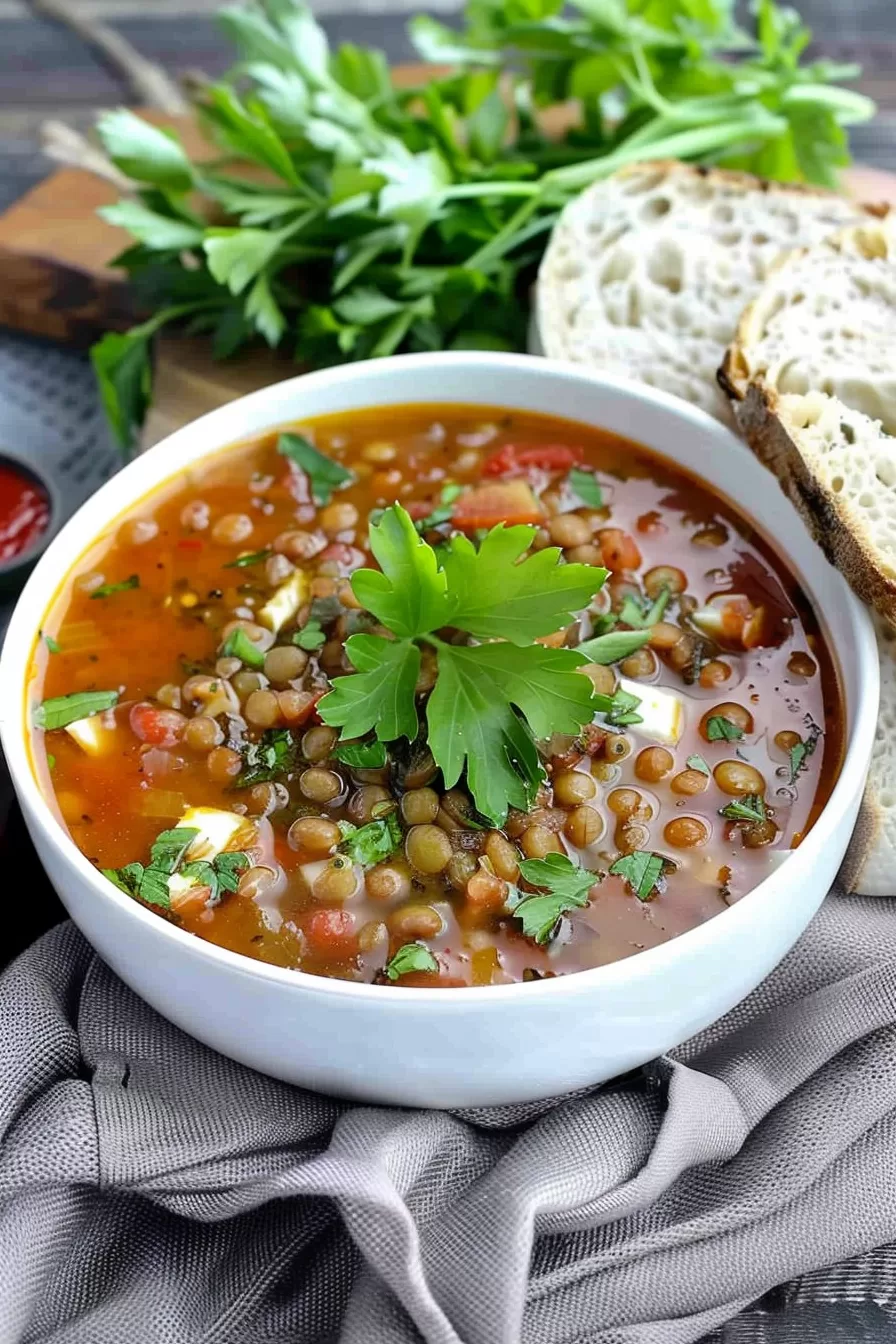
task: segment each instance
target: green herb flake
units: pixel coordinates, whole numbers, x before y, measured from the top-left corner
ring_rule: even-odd
[[[635,850],[631,853],[622,856],[611,865],[609,872],[624,879],[640,901],[645,902],[655,896],[666,862],[661,855],[646,851]]]
[[[350,484],[356,479],[353,473],[337,462],[321,453],[304,437],[291,433],[284,433],[279,436],[277,451],[286,457],[308,476],[312,497],[317,505],[329,504],[334,491]]]
[[[400,976],[414,972],[438,972],[439,964],[430,950],[420,942],[412,942],[404,945],[398,949],[385,968],[385,973],[388,979],[392,981],[398,980]]]
[[[57,654],[61,652],[61,647],[57,640],[51,635],[41,632],[41,637],[50,654]]]
[[[699,755],[692,755],[687,758],[686,764],[688,768],[698,771],[708,777],[711,773],[710,767],[703,757]]]
[[[706,729],[707,740],[711,742],[718,741],[737,741],[743,738],[744,734],[743,729],[726,717],[719,715],[713,715],[707,720]]]
[[[260,783],[286,779],[295,765],[298,755],[296,742],[289,729],[267,729],[257,742],[244,743],[242,747],[243,767],[231,786],[236,789],[248,788]]]
[[[359,864],[366,869],[386,860],[399,848],[402,842],[402,831],[395,811],[384,818],[372,821],[354,830],[340,841],[339,849],[355,863]]]
[[[46,759],[48,770],[53,771],[56,765],[56,758],[54,754],[47,753]]]
[[[236,658],[252,669],[259,670],[264,667],[265,653],[249,638],[244,629],[238,627],[229,634],[220,649],[220,656]]]
[[[562,916],[573,909],[587,907],[590,890],[600,880],[600,876],[575,864],[565,855],[549,854],[545,858],[524,860],[520,864],[520,871],[526,882],[539,889],[539,894],[526,894],[513,887],[509,895],[508,908],[513,917],[520,921],[523,934],[541,945],[548,943],[556,934]]]
[[[105,711],[115,706],[119,698],[118,691],[82,691],[47,699],[34,710],[33,721],[35,726],[46,731],[64,728],[72,723]]]
[[[320,649],[326,641],[326,637],[319,620],[310,617],[305,625],[294,633],[292,637],[292,643],[304,650],[311,652]]]
[[[227,568],[244,568],[253,566],[262,563],[272,556],[273,552],[271,549],[263,549],[258,551],[241,555],[235,559],[225,563],[222,567]]]
[[[822,732],[813,724],[808,736],[790,749],[788,754],[791,776],[790,781],[791,785],[795,784],[800,773],[805,767],[807,760],[815,751]]]
[[[611,726],[628,726],[643,722],[643,717],[637,712],[641,699],[618,685],[612,695],[597,692],[593,698],[593,705],[596,711],[603,714],[607,724]]]
[[[667,586],[663,586],[656,599],[651,602],[638,598],[631,594],[626,595],[618,615],[620,623],[639,629],[648,629],[662,620],[671,597],[671,592]]]
[[[123,580],[102,585],[90,593],[91,600],[104,599],[114,594],[139,588],[140,584],[139,575],[133,574]]]
[[[644,646],[650,638],[650,630],[618,630],[603,634],[577,645],[577,652],[581,653],[592,663],[603,665],[613,664],[629,656]]]
[[[767,811],[764,799],[759,795],[747,795],[739,799],[732,801],[720,810],[720,815],[732,821],[744,821],[754,823],[767,821]]]
[[[464,491],[464,487],[456,483],[446,482],[441,489],[438,505],[424,518],[415,522],[414,526],[418,532],[422,534],[451,521],[453,516],[453,504]]]
[[[603,509],[604,503],[602,489],[594,473],[575,466],[570,472],[568,478],[568,484],[575,495],[588,507],[595,509]]]
[[[335,748],[333,755],[337,760],[351,767],[362,769],[378,769],[384,767],[388,761],[385,745],[377,740],[371,742],[349,743],[340,745]]]

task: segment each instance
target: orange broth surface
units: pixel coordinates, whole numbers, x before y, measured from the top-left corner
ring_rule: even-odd
[[[250,957],[316,974],[387,984],[457,986],[539,978],[606,964],[663,942],[719,914],[753,888],[810,827],[829,794],[841,763],[841,702],[832,660],[808,602],[786,567],[726,501],[638,445],[579,423],[496,409],[433,405],[359,411],[290,427],[355,475],[326,505],[314,504],[306,475],[278,451],[275,433],[200,461],[138,504],[83,556],[45,617],[34,657],[31,702],[97,689],[118,691],[118,705],[99,716],[101,746],[88,751],[68,729],[32,730],[35,766],[77,846],[101,869],[149,862],[150,845],[191,807],[210,806],[244,818],[230,846],[248,854],[232,890],[188,889],[151,908],[196,935]],[[423,744],[391,746],[386,767],[362,770],[333,759],[336,732],[321,725],[315,705],[332,680],[352,670],[343,649],[350,633],[377,629],[351,593],[350,574],[375,563],[368,548],[368,517],[397,500],[419,521],[438,507],[446,481],[460,488],[445,520],[423,530],[431,544],[499,522],[538,521],[535,548],[559,544],[568,562],[604,564],[613,572],[589,610],[549,642],[573,647],[603,623],[621,630],[627,597],[645,609],[665,587],[668,601],[643,648],[619,664],[590,672],[599,691],[619,678],[679,696],[683,726],[678,742],[659,741],[643,725],[608,726],[598,714],[592,732],[540,744],[546,779],[528,814],[513,810],[501,829],[474,817],[463,781],[447,792]],[[566,912],[544,944],[524,935],[511,909],[528,888],[515,869],[521,858],[563,853],[596,874],[587,907]],[[349,862],[341,851],[342,834],[393,811],[402,829],[393,853],[374,865]],[[260,623],[263,604],[299,570],[309,577],[307,598],[275,634]],[[643,900],[623,877],[607,872],[622,855],[638,851],[663,857],[663,875]],[[246,763],[272,733],[289,746],[289,767],[246,783]],[[411,941],[432,953],[431,967],[388,978],[384,968]],[[765,821],[720,816],[757,781]],[[602,506],[586,505],[570,486],[570,466],[596,473]],[[222,643],[238,627],[258,648],[255,668],[222,653]],[[733,713],[733,736],[707,740],[707,718]],[[318,621],[321,640],[295,644],[309,621]],[[432,674],[424,658],[418,700],[422,711]],[[699,620],[708,607],[720,615],[711,635]]]

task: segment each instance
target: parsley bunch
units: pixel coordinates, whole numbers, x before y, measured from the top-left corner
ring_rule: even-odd
[[[471,0],[460,33],[423,16],[412,21],[410,32],[420,54],[449,68],[417,89],[395,90],[382,52],[347,44],[334,53],[308,9],[296,0],[260,0],[223,9],[218,17],[239,58],[230,75],[195,94],[195,112],[220,156],[194,163],[175,136],[121,109],[101,117],[98,130],[107,154],[133,184],[131,195],[101,212],[135,239],[119,260],[149,318],[126,334],[110,333],[93,349],[94,362],[109,419],[123,446],[130,447],[152,397],[150,341],[169,322],[209,334],[216,356],[226,357],[254,339],[290,349],[306,364],[326,364],[411,350],[525,348],[527,288],[552,226],[565,202],[588,184],[634,162],[671,156],[741,167],[775,178],[833,185],[848,156],[844,127],[873,115],[871,101],[832,82],[855,76],[855,67],[799,63],[809,35],[792,10],[759,0],[755,39],[733,24],[731,0],[573,0],[569,15],[561,0]],[[539,109],[571,100],[579,116],[562,140],[549,139],[539,126]]]
[[[356,673],[337,678],[317,709],[324,722],[340,729],[343,740],[373,734],[382,744],[417,737],[419,727],[416,688],[421,665],[421,647],[430,647],[437,655],[437,676],[426,705],[428,745],[449,789],[464,773],[477,810],[495,825],[503,824],[509,806],[527,810],[544,775],[535,742],[554,733],[578,733],[599,707],[590,681],[576,670],[588,660],[576,650],[547,648],[535,640],[556,632],[589,604],[607,577],[607,570],[584,564],[563,564],[557,547],[530,553],[534,527],[498,525],[485,534],[477,550],[465,536],[456,533],[437,552],[420,537],[406,511],[396,503],[369,526],[370,546],[381,570],[358,569],[350,580],[356,598],[395,638],[356,633],[346,641],[345,651]],[[468,636],[458,643],[451,630]]]

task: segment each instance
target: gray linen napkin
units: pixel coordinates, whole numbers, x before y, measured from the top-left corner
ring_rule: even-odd
[[[863,1326],[848,1304],[844,1340],[894,1337],[893,1259],[875,1290],[870,1249],[896,1239],[896,901],[831,898],[786,962],[741,1007],[672,1056],[608,1088],[532,1107],[444,1113],[348,1105],[269,1080],[214,1054],[165,1022],[113,977],[70,924],[53,929],[7,970],[0,988],[0,1344],[246,1344],[250,1341],[380,1344],[684,1344],[707,1335],[729,1344],[832,1339],[813,1305],[824,1298],[855,1298],[843,1269],[838,1293],[822,1275],[793,1286],[789,1299],[804,1310],[794,1334],[771,1334],[765,1307],[737,1315],[774,1285],[865,1252],[855,1269],[871,1311]],[[883,1326],[880,1336],[862,1333],[872,1316]]]

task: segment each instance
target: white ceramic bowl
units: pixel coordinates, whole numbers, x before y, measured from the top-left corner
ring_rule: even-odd
[[[726,428],[682,401],[643,386],[530,357],[461,353],[394,358],[296,377],[217,410],[174,434],[112,479],[71,520],[40,560],[14,612],[0,664],[0,735],[24,816],[46,870],[67,909],[105,961],[140,995],[170,1020],[221,1052],[278,1078],[346,1096],[388,1103],[445,1107],[497,1104],[541,1098],[608,1079],[667,1051],[724,1014],[756,986],[789,950],[818,907],[839,867],[857,815],[874,735],[878,705],[878,662],[870,621],[840,576],[829,566],[766,471]],[[111,528],[122,511],[193,461],[228,444],[292,420],[366,407],[418,402],[496,405],[561,415],[629,436],[695,473],[736,504],[784,555],[810,595],[840,667],[847,712],[846,759],[831,798],[809,835],[775,872],[732,908],[671,942],[609,966],[536,983],[451,991],[389,988],[325,979],[262,964],[210,944],[162,920],[102,879],[72,841],[41,794],[29,764],[24,708],[29,654],[41,619],[63,576],[96,537]]]

